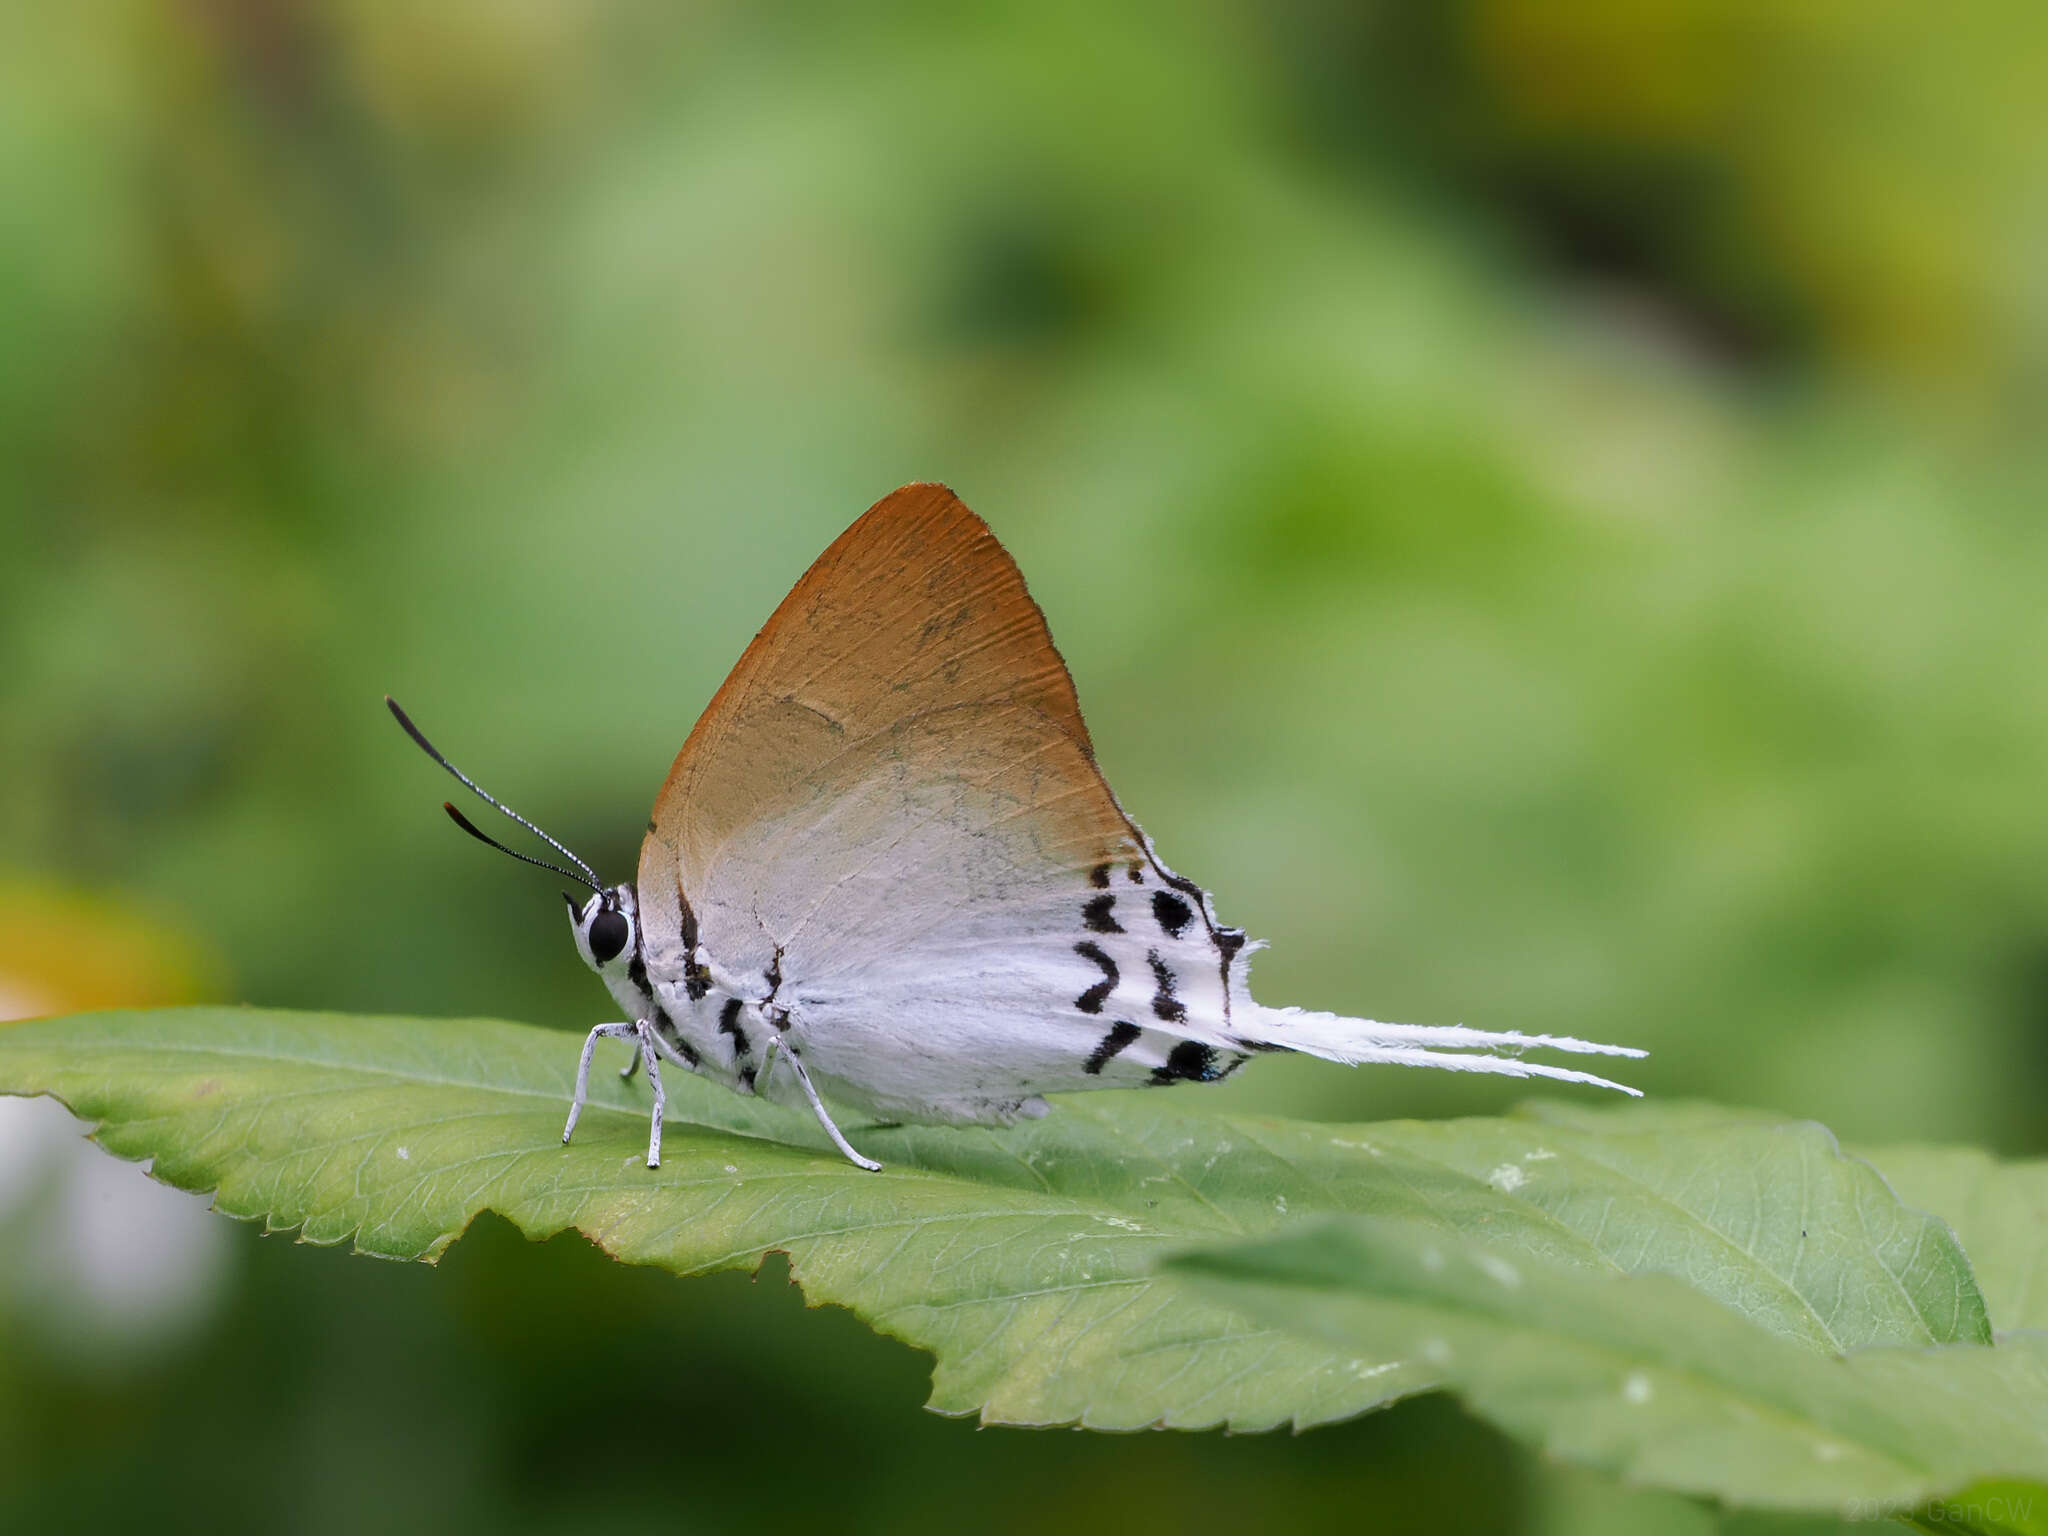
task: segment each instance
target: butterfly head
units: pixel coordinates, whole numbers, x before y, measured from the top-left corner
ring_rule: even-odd
[[[628,969],[638,952],[637,909],[634,887],[628,882],[597,892],[580,902],[571,892],[562,892],[569,909],[575,945],[584,962],[601,975]]]

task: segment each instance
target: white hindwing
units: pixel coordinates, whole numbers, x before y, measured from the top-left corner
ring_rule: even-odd
[[[1044,1110],[1039,1094],[1076,1089],[1219,1079],[1256,1049],[1298,1049],[1344,1061],[1381,1060],[1597,1082],[1581,1073],[1456,1050],[1537,1045],[1603,1051],[1577,1041],[1396,1025],[1258,1007],[1246,991],[1244,936],[1219,924],[1205,894],[1163,866],[1101,779],[1067,672],[1014,564],[982,523],[941,486],[910,486],[879,502],[813,565],[748,649],[686,742],[657,802],[637,881],[646,977],[705,1070],[743,1089],[756,1088],[765,1030],[779,1032],[826,1095],[888,1119],[998,1122]],[[769,1069],[758,1090],[794,1102],[795,1083]]]

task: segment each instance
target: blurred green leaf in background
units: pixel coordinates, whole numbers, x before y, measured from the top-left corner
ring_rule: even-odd
[[[1110,782],[1166,852],[1257,937],[1262,996],[1381,1017],[1625,1040],[1652,1048],[1642,1086],[1821,1120],[1852,1142],[2048,1151],[2048,527],[2048,170],[2039,9],[2003,0],[1939,22],[1908,6],[1406,4],[670,7],[116,2],[0,16],[0,847],[6,1012],[177,1000],[508,1017],[578,1031],[608,1005],[574,957],[551,890],[472,848],[439,819],[440,785],[380,710],[395,691],[459,761],[618,878],[674,749],[750,635],[813,556],[877,495],[912,477],[950,481],[1015,551],[1073,669]],[[437,1271],[356,1264],[220,1223],[220,1259],[174,1259],[193,1299],[145,1325],[57,1326],[43,1280],[0,1284],[0,1525],[512,1530],[940,1527],[1707,1532],[1718,1516],[1537,1461],[1435,1397],[1303,1437],[996,1435],[920,1413],[930,1362],[766,1284],[631,1271],[569,1237],[530,1247],[489,1221]],[[1511,1085],[1273,1061],[1215,1091],[1220,1108],[1334,1120],[1500,1112]],[[0,1152],[0,1241],[102,1274],[147,1273],[56,1162]]]

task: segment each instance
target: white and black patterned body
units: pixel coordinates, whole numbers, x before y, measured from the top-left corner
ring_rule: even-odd
[[[983,905],[1010,913],[990,944],[957,941],[977,926],[971,903],[935,925],[957,942],[950,963],[926,943],[833,966],[830,946],[808,946],[803,923],[779,939],[761,922],[756,943],[729,957],[683,940],[695,917],[643,906],[631,886],[616,887],[612,898],[637,914],[634,949],[598,969],[627,1017],[647,1020],[681,1063],[734,1089],[795,1105],[806,1101],[794,1074],[763,1069],[771,1036],[799,1056],[826,1097],[883,1120],[998,1124],[1045,1112],[1044,1093],[1221,1080],[1267,1043],[1233,1034],[1232,1010],[1255,1007],[1245,989],[1245,939],[1217,923],[1200,888],[1167,869],[1138,841],[1136,856],[1074,872],[1047,932],[1034,936],[1016,930],[1015,886],[1002,883],[983,893]]]
[[[548,838],[576,870],[520,855],[451,815],[492,846],[587,883],[596,894],[570,911],[578,949],[628,1016],[590,1031],[564,1140],[574,1131],[598,1039],[628,1039],[654,1081],[649,1164],[658,1163],[663,1096],[657,1058],[780,1102],[808,1105],[845,1156],[870,1168],[833,1123],[825,1098],[883,1120],[998,1124],[1046,1112],[1047,1093],[1221,1080],[1262,1049],[1614,1085],[1582,1072],[1484,1052],[1533,1048],[1640,1054],[1569,1039],[1390,1024],[1256,1004],[1246,985],[1250,943],[1218,920],[1207,894],[1164,864],[1103,782],[1067,671],[1015,566],[984,524],[941,486],[911,485],[878,502],[816,561],[749,647],[692,731],[657,799],[635,881],[605,889],[582,861]],[[479,794],[491,799],[436,752],[393,704],[414,740]]]
[[[1166,866],[1102,781],[1067,673],[1014,565],[982,523],[941,487],[912,486],[880,502],[813,566],[742,658],[686,743],[655,807],[636,882],[592,899],[578,916],[578,943],[624,1008],[666,1046],[668,1057],[740,1091],[811,1107],[851,1157],[817,1095],[883,1120],[999,1124],[1046,1112],[1049,1093],[1222,1080],[1258,1050],[1301,1050],[1342,1060],[1387,1060],[1593,1081],[1585,1073],[1451,1052],[1460,1047],[1545,1045],[1598,1050],[1581,1042],[1389,1025],[1257,1005],[1248,992],[1246,937],[1219,922],[1207,893]],[[585,928],[606,904],[633,917],[631,945],[604,964],[590,954]]]

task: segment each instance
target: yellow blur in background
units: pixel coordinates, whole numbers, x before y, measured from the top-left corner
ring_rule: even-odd
[[[948,480],[1015,552],[1071,666],[1109,779],[1162,849],[1256,937],[1265,1001],[1644,1044],[1643,1086],[1820,1118],[1849,1138],[2048,1149],[2048,528],[2048,109],[2038,8],[1999,0],[1935,22],[1918,7],[1576,3],[1134,6],[342,5],[166,0],[0,16],[0,913],[0,1013],[213,997],[298,1007],[500,1015],[581,1030],[607,1005],[574,956],[552,889],[445,826],[442,782],[383,715],[386,690],[482,780],[619,879],[670,757],[742,646],[807,563],[876,496],[914,477]],[[1389,1529],[1707,1532],[1715,1516],[1543,1467],[1433,1400],[1299,1439],[984,1433],[922,1414],[923,1360],[771,1285],[625,1271],[570,1240],[533,1248],[486,1221],[436,1270],[367,1265],[179,1208],[184,1259],[146,1246],[156,1218],[114,1216],[76,1163],[0,1148],[0,1527],[348,1530]],[[1262,1060],[1211,1101],[1328,1118],[1499,1112],[1515,1085]]]

